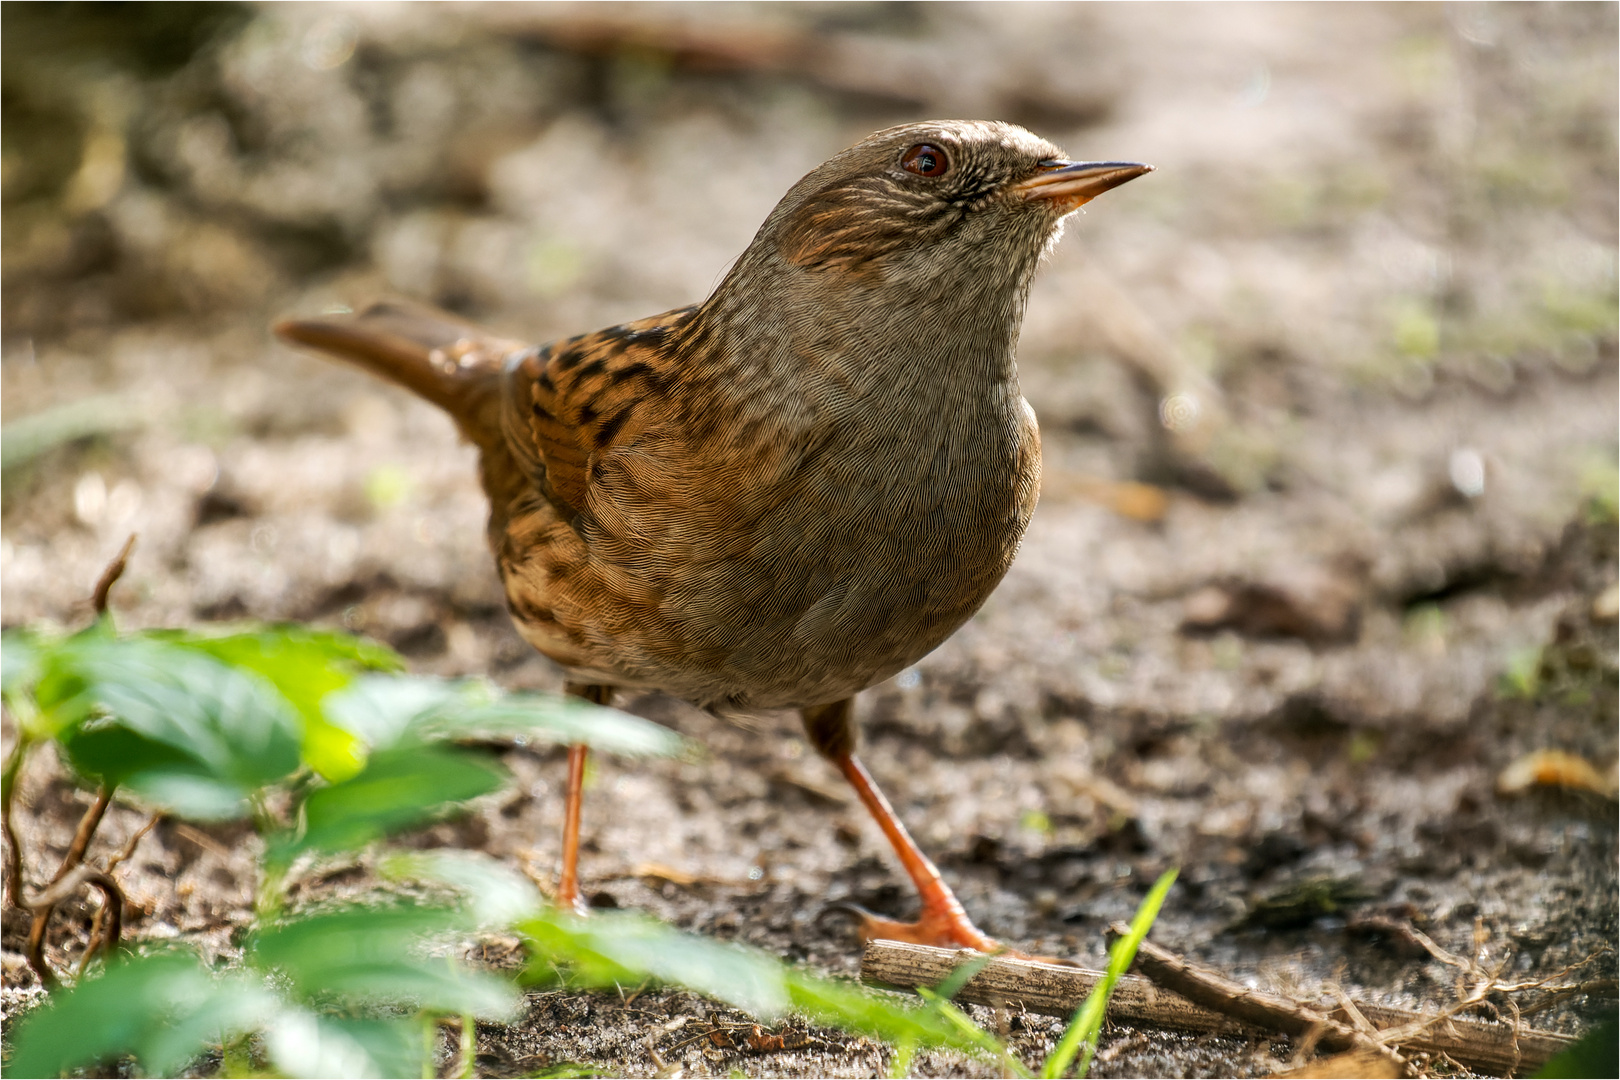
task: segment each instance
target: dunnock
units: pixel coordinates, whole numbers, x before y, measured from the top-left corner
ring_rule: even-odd
[[[1021,395],[1013,356],[1032,275],[1067,215],[1098,194],[1151,170],[1141,163],[1069,163],[1055,146],[1005,122],[934,121],[881,130],[818,167],[791,188],[713,294],[700,304],[538,348],[499,339],[447,316],[385,303],[353,316],[282,322],[275,330],[287,341],[344,357],[444,407],[480,451],[481,480],[492,507],[487,531],[516,627],[534,647],[570,670],[569,692],[605,704],[614,688],[659,689],[714,710],[797,707],[812,744],[841,770],[885,832],[922,896],[921,918],[907,925],[866,913],[862,936],[991,949],[855,756],[852,696],[923,658],[976,611],[1009,568],[1038,497],[1041,453],[1034,414]],[[560,902],[578,907],[577,848],[584,747],[571,750]]]

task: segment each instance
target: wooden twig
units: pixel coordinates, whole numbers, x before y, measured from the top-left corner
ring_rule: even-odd
[[[12,811],[14,791],[29,740],[20,733],[18,739],[7,760],[4,771],[4,790],[0,797],[0,828],[3,832],[7,847],[4,873],[5,888],[8,900],[15,905],[25,907],[21,847],[12,822]],[[139,534],[131,533],[118,553],[102,572],[93,590],[91,604],[97,617],[103,616],[107,610],[110,590],[123,574]],[[82,859],[84,851],[106,805],[104,798],[99,801],[93,822],[87,816],[74,840],[77,855],[72,847],[53,881],[58,880]]]
[[[91,600],[92,606],[98,618],[105,614],[108,607],[110,590],[120,578],[126,569],[128,560],[136,544],[137,534],[131,533],[119,552],[103,571],[94,588]]]
[[[1572,984],[1546,987],[1544,995],[1521,1008],[1520,1016],[1528,1016],[1543,1011],[1565,1000],[1580,996],[1594,996],[1612,999],[1616,996],[1617,982],[1612,978],[1600,978]]]
[[[103,894],[104,950],[109,958],[120,945],[125,897],[120,886],[110,875],[100,871],[91,870],[85,877],[86,883],[98,889]],[[87,950],[94,948],[96,942],[87,942]]]
[[[109,786],[103,786],[98,792],[96,800],[86,811],[57,872],[52,879],[52,886],[65,878],[67,874],[83,862],[85,854],[110,802],[113,789]]]
[[[162,820],[164,815],[161,811],[152,814],[144,825],[133,834],[122,849],[108,858],[104,870],[109,877],[119,864],[131,858],[140,841]],[[80,977],[84,974],[102,938],[103,926],[107,923],[108,905],[104,904],[94,915],[84,951],[77,972]],[[109,933],[107,950],[109,955],[116,946],[117,931]]]
[[[1008,957],[995,957],[963,986],[954,999],[980,1004],[1016,1006],[1045,1015],[1070,1016],[1103,976],[1100,971]],[[1198,1005],[1161,988],[1141,976],[1124,975],[1117,983],[1110,1001],[1109,1016],[1119,1020],[1190,1031],[1247,1034],[1250,1029],[1237,1020]],[[960,966],[982,958],[982,954],[971,950],[956,951],[889,941],[871,941],[864,948],[861,971],[862,979],[904,988],[934,987]]]
[[[200,848],[223,860],[231,858],[232,852],[224,845],[206,833],[181,820],[172,827],[174,834],[196,845]]]
[[[1444,1053],[1468,1066],[1500,1073],[1517,1061],[1522,1069],[1533,1069],[1574,1043],[1574,1037],[1531,1029],[1509,1031],[1507,1025],[1416,1013],[1358,1002],[1357,1009],[1379,1032],[1417,1022],[1433,1026],[1394,1043],[1413,1051]],[[1103,974],[1089,969],[997,956],[965,985],[956,999],[979,1004],[1020,1006],[1032,1012],[1067,1017],[1077,1009]],[[1117,982],[1108,1010],[1109,1019],[1148,1027],[1252,1036],[1258,1025],[1275,1032],[1278,1028],[1246,1021],[1225,1011],[1198,1004],[1140,975],[1126,975]],[[862,961],[862,979],[907,988],[935,986],[959,966],[978,958],[982,954],[886,941],[868,943]],[[1311,1028],[1298,1036],[1309,1041],[1316,1032],[1337,1027],[1350,1030],[1344,1019],[1324,1011],[1325,1028]],[[1139,949],[1137,964],[1141,967],[1143,952]]]
[[[106,930],[105,948],[109,957],[121,940],[122,914],[125,898],[117,882],[108,874],[94,867],[81,863],[57,879],[38,896],[29,899],[28,906],[35,912],[27,944],[26,954],[30,965],[47,988],[55,987],[59,981],[44,957],[44,946],[49,920],[57,904],[87,884],[97,889],[103,894]]]
[[[1352,914],[1346,921],[1346,929],[1351,931],[1372,932],[1388,935],[1415,952],[1425,952],[1439,962],[1468,971],[1468,962],[1445,950],[1408,921],[1376,913]]]
[[[1320,1058],[1272,1075],[1279,1080],[1315,1080],[1319,1078],[1359,1077],[1365,1080],[1379,1080],[1406,1076],[1406,1072],[1392,1065],[1387,1055],[1369,1053],[1355,1050]]]
[[[96,800],[84,814],[57,872],[41,896],[21,901],[33,914],[27,953],[30,965],[46,987],[55,986],[58,980],[45,961],[43,953],[45,933],[56,903],[91,879],[88,875],[98,875],[106,880],[117,894],[120,907],[117,919],[121,919],[122,894],[111,878],[99,871],[82,866],[85,854],[110,802],[112,791],[111,786],[103,786],[99,791]],[[119,922],[111,922],[110,940],[116,942]]]
[[[94,912],[89,930],[86,936],[85,946],[78,965],[74,973],[76,977],[82,977],[87,971],[101,940],[102,932],[107,905],[104,904]]]
[[[20,908],[24,903],[24,893],[21,844],[12,822],[12,811],[16,788],[21,776],[21,768],[31,741],[22,733],[20,724],[17,738],[4,766],[3,789],[0,793],[0,828],[3,832],[6,846],[4,870],[6,901]]]
[[[163,819],[164,813],[160,811],[152,814],[144,825],[133,834],[122,850],[109,857],[104,868],[110,874],[119,864],[131,858],[140,841]]]
[[[1569,1036],[1521,1027],[1517,1024],[1460,1019],[1457,1013],[1484,1000],[1485,995],[1499,988],[1492,978],[1483,979],[1474,993],[1439,1013],[1423,1013],[1352,1001],[1342,995],[1340,1007],[1318,1011],[1273,995],[1258,994],[1148,942],[1142,943],[1135,965],[1156,982],[1213,1008],[1222,1009],[1216,1001],[1236,989],[1251,1004],[1261,1002],[1270,1007],[1282,1006],[1279,1018],[1291,1011],[1296,1017],[1319,1016],[1328,1024],[1329,1034],[1320,1038],[1323,1049],[1364,1049],[1367,1041],[1383,1048],[1399,1046],[1418,1051],[1445,1054],[1470,1067],[1504,1073],[1537,1068],[1575,1041]],[[1352,1046],[1336,1046],[1335,1027],[1346,1028],[1356,1036]],[[1128,928],[1116,923],[1110,930],[1116,934]],[[1280,1024],[1274,1030],[1290,1030]]]
[[[1134,967],[1158,985],[1214,1011],[1233,1017],[1250,1026],[1301,1037],[1311,1033],[1320,1049],[1336,1052],[1351,1050],[1388,1056],[1389,1049],[1354,1025],[1362,1017],[1353,1004],[1345,1010],[1351,1022],[1346,1024],[1323,1013],[1285,998],[1238,984],[1212,971],[1198,967],[1146,940],[1139,946]],[[1117,934],[1123,924],[1115,924],[1109,929]]]

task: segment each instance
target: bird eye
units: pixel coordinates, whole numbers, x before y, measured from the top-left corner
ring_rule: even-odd
[[[949,159],[943,150],[931,144],[919,144],[909,149],[901,159],[902,167],[915,174],[926,177],[935,178],[945,175],[950,167]]]

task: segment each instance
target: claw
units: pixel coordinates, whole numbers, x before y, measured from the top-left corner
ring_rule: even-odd
[[[859,923],[857,931],[863,944],[876,940],[887,940],[954,949],[967,949],[1017,959],[1070,967],[1077,966],[1074,960],[1013,950],[985,935],[964,917],[958,920],[952,919],[949,913],[925,913],[917,920],[909,923],[885,917],[851,902],[835,902],[823,908],[822,916],[832,913],[852,915]]]
[[[883,916],[852,902],[836,902],[823,909],[823,916],[829,913],[847,914],[858,920],[857,932],[863,944],[874,940],[889,940],[956,949],[965,948],[983,952],[1005,953],[1004,947],[978,930],[960,911],[925,910],[917,920],[909,923]]]

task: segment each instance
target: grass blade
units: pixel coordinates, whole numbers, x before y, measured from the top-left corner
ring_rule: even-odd
[[[1082,1004],[1054,1050],[1043,1065],[1040,1075],[1044,1080],[1053,1080],[1066,1074],[1077,1052],[1084,1046],[1084,1052],[1076,1076],[1087,1076],[1105,1014],[1107,1004],[1116,983],[1133,961],[1137,950],[1156,918],[1164,900],[1178,873],[1176,868],[1163,874],[1148,893],[1132,921],[1129,934],[1114,943],[1105,975]]]

